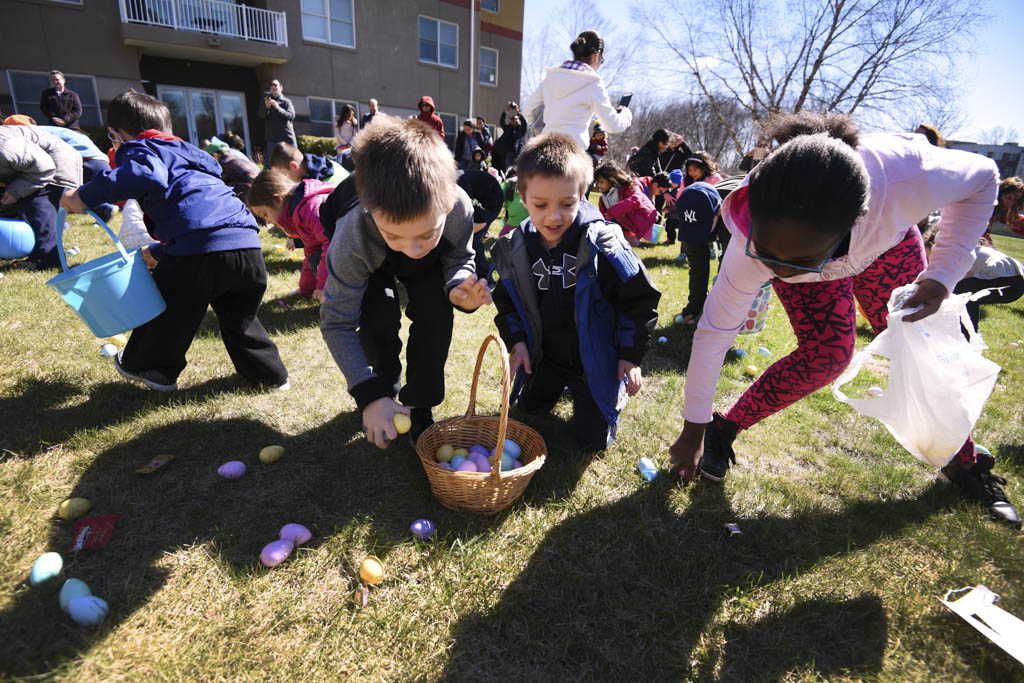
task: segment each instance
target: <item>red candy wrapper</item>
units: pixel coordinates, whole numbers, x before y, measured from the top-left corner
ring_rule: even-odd
[[[163,454],[157,456],[144,466],[134,470],[138,474],[151,474],[176,458],[173,454]]]
[[[86,549],[106,547],[109,543],[119,515],[109,515],[111,516],[87,518],[79,520],[75,523],[71,547],[69,549],[70,553]]]

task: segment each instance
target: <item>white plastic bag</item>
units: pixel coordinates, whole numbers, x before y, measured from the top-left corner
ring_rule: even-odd
[[[920,321],[905,323],[902,318],[913,311],[898,310],[916,284],[894,290],[889,302],[888,328],[853,358],[849,366],[833,385],[832,392],[836,399],[853,407],[859,414],[879,419],[897,441],[917,458],[937,468],[945,466],[957,452],[970,433],[996,381],[1000,367],[979,353],[987,347],[975,331],[966,312],[966,303],[976,294],[950,295],[936,313]],[[880,397],[868,399],[851,399],[840,389],[857,375],[868,357],[872,354],[888,358],[890,375],[887,389]],[[970,333],[972,341],[965,340],[961,332],[961,322]]]

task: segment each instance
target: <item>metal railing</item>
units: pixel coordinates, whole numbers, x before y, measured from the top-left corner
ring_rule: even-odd
[[[220,0],[119,0],[122,22],[168,28],[270,43],[282,46],[288,46],[285,12],[267,10]]]

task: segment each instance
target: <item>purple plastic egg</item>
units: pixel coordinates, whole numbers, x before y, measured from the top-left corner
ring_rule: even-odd
[[[469,450],[469,454],[472,455],[475,453],[478,453],[483,456],[488,458],[489,454],[488,450],[485,446],[478,444],[474,444]]]
[[[260,560],[266,567],[273,567],[278,565],[289,557],[294,548],[294,544],[289,540],[277,540],[266,545],[262,550],[260,554]]]
[[[512,469],[517,469],[523,467],[522,463],[518,460],[514,460]]]
[[[475,458],[471,458],[472,462],[476,465],[478,472],[482,472],[486,473],[491,471],[491,462],[484,456],[480,456]]]
[[[246,467],[244,463],[240,461],[229,461],[218,468],[217,473],[222,477],[226,479],[236,479],[242,477],[246,472]]]
[[[451,465],[447,462],[441,462],[440,461],[439,466],[447,470],[452,471],[453,469]]]
[[[295,545],[301,545],[311,539],[311,533],[305,526],[295,523],[290,523],[281,528],[279,535],[280,539],[292,542]]]
[[[476,464],[471,460],[467,459],[461,463],[457,466],[456,471],[465,472],[476,472],[477,468]]]
[[[429,519],[417,519],[411,526],[411,531],[416,538],[420,540],[426,540],[432,538],[436,532],[435,525]]]

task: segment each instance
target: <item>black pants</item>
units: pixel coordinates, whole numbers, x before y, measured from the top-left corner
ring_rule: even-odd
[[[573,431],[579,445],[584,448],[603,450],[609,446],[615,438],[618,423],[609,424],[597,405],[585,380],[580,373],[570,372],[546,361],[542,361],[539,367],[534,369],[518,400],[519,407],[527,413],[546,413],[553,408],[567,388],[571,392],[573,399]]]
[[[56,218],[60,200],[65,188],[54,185],[48,185],[42,189],[22,199],[9,211],[13,214],[20,214],[32,229],[35,237],[35,245],[27,260],[45,267],[59,267],[59,259],[56,232]]]
[[[967,302],[967,311],[976,331],[978,329],[981,305],[1008,303],[1015,301],[1024,295],[1024,277],[1018,276],[989,279],[971,278],[966,278],[960,281],[954,288],[954,293],[978,292],[987,289],[993,289],[1004,288],[1000,291],[992,291],[982,299]]]
[[[237,371],[253,383],[276,386],[284,383],[289,377],[276,348],[256,315],[268,282],[262,250],[253,248],[184,256],[165,255],[151,273],[167,305],[166,310],[155,319],[134,330],[122,355],[122,366],[131,371],[157,370],[174,381],[186,366],[185,356],[210,305],[218,320],[222,340]]]
[[[685,241],[681,244],[686,255],[689,268],[689,290],[687,303],[683,310],[684,317],[689,314],[697,318],[701,315],[707,295],[710,272],[710,249],[708,241],[696,242]]]
[[[679,218],[667,217],[665,221],[665,230],[668,242],[675,242],[677,234],[677,229],[679,225]]]
[[[383,267],[370,276],[362,303],[359,331],[360,343],[377,376],[393,387],[402,404],[412,407],[432,407],[441,404],[445,393],[444,371],[453,330],[453,307],[445,293],[441,263],[434,250],[419,262],[391,251]],[[395,279],[402,282],[408,294],[407,316],[411,322],[408,338],[406,384],[401,387],[401,312]]]

